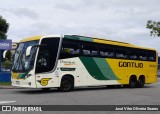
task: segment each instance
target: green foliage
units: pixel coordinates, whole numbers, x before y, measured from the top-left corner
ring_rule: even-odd
[[[9,25],[6,20],[7,19],[4,19],[1,15],[0,17],[0,31],[4,33],[8,33],[7,32]]]
[[[6,39],[7,38],[6,34],[0,31],[0,39]]]
[[[7,60],[8,61],[4,61],[2,64],[2,67],[5,69],[11,69],[12,65],[12,62]]]
[[[153,36],[157,36],[160,37],[160,22],[156,22],[151,20],[148,20],[146,27],[146,28],[151,29],[150,33],[151,37],[153,34]]]
[[[6,54],[6,59],[10,61],[12,57],[12,55],[11,51],[7,51]]]
[[[4,19],[1,15],[0,18],[0,39],[6,39],[7,38],[6,34],[9,27],[9,23],[7,23],[6,19]]]

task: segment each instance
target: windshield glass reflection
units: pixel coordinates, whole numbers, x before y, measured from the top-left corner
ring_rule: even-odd
[[[32,69],[34,63],[36,51],[37,49],[36,47],[32,48],[30,56],[26,57],[25,54],[25,50],[26,52],[27,47],[37,45],[38,43],[38,41],[31,41],[27,42],[24,42],[20,43],[18,48],[15,53],[14,60],[13,64],[12,71],[20,72],[24,72],[28,70]]]

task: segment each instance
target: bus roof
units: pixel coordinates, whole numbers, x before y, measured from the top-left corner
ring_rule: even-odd
[[[138,48],[150,50],[156,50],[152,48],[147,48],[138,46],[128,43],[122,42],[111,40],[104,39],[100,38],[89,37],[85,36],[73,35],[64,35],[64,38],[76,40],[86,41],[100,43],[104,44],[108,44],[120,46],[129,47],[134,48]],[[21,40],[20,42],[24,42],[36,40],[40,40],[41,38],[48,37],[55,37],[59,36],[59,37],[63,35],[48,35],[46,36],[35,36],[26,38]]]
[[[24,42],[36,40],[40,40],[41,38],[52,37],[61,37],[63,35],[47,35],[45,36],[34,36],[22,39],[20,42]]]
[[[21,40],[20,42],[25,42],[29,41],[38,40],[43,37],[41,36],[32,36],[34,37],[29,37]]]
[[[150,50],[154,50],[157,51],[155,49],[151,48],[147,48],[139,46],[134,45],[129,43],[122,42],[111,40],[104,39],[100,38],[96,38],[92,37],[94,38],[85,36],[73,35],[64,35],[64,38],[78,40],[85,41],[96,42],[97,43],[108,44],[120,46],[129,47],[134,48],[138,48]]]

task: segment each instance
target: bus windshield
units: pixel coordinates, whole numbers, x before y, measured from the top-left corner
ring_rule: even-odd
[[[35,58],[35,53],[37,49],[38,48],[32,48],[30,56],[26,57],[25,54],[25,50],[26,52],[27,47],[37,45],[39,41],[37,40],[33,41],[23,42],[21,42],[18,47],[15,53],[13,65],[12,69],[13,73],[14,71],[19,72],[24,72],[30,70],[32,67],[33,69],[33,66]]]

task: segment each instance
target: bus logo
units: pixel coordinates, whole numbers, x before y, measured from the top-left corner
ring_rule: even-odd
[[[48,81],[52,79],[53,78],[42,78],[42,79],[38,81],[42,86],[44,86],[48,85]]]

